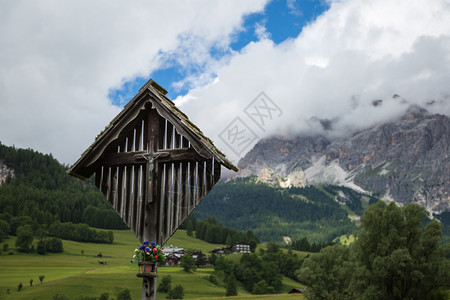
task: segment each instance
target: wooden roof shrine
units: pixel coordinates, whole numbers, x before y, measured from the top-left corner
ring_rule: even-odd
[[[93,144],[85,151],[77,162],[69,169],[68,173],[84,180],[95,174],[95,183],[120,216],[141,242],[146,241],[154,241],[159,244],[164,244],[193,210],[202,200],[220,178],[221,166],[237,171],[237,169],[189,119],[166,97],[167,91],[150,79],[137,94],[98,136]]]

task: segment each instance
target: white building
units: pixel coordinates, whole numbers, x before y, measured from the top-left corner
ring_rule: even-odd
[[[177,257],[180,258],[185,254],[184,248],[181,248],[175,247],[172,245],[168,246],[161,247],[165,255],[172,255]]]
[[[232,247],[233,253],[251,253],[250,248],[250,244],[246,242],[241,242],[236,244]]]

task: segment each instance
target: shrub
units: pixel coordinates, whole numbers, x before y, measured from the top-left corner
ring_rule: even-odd
[[[131,292],[127,289],[122,290],[119,294],[118,293],[117,300],[130,300],[132,299],[130,293]]]
[[[194,258],[191,255],[187,254],[181,257],[181,266],[185,272],[195,271],[196,270],[196,266]]]
[[[47,253],[47,249],[46,244],[44,240],[39,240],[37,244],[37,248],[36,249],[38,254],[43,255]]]
[[[183,299],[184,295],[184,289],[181,285],[177,285],[176,287],[169,291],[169,292],[166,298],[169,299]]]
[[[31,250],[31,244],[34,238],[33,231],[30,225],[25,225],[17,228],[17,237],[15,245],[22,252],[30,252]]]
[[[61,239],[54,237],[49,238],[45,239],[45,244],[48,252],[56,253],[63,252],[63,243]]]
[[[170,275],[166,275],[168,276],[163,276],[159,285],[158,286],[157,291],[162,293],[166,293],[170,291],[171,289],[171,281],[172,279]]]

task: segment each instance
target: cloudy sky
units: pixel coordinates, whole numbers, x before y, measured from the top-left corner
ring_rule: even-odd
[[[152,78],[169,91],[168,96],[235,162],[260,138],[273,134],[320,133],[323,129],[320,120],[331,120],[329,134],[339,136],[395,118],[407,109],[409,103],[424,106],[433,112],[450,115],[450,2],[437,0],[326,0],[148,1],[92,1],[16,0],[1,2],[0,8],[0,140],[2,144],[50,153],[62,163],[72,164],[147,80]],[[383,100],[381,106],[373,107],[373,100]]]

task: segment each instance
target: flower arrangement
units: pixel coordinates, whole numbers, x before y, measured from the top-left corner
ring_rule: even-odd
[[[139,248],[134,250],[134,253],[133,260],[137,262],[141,262],[145,261],[150,262],[155,262],[164,263],[165,261],[165,255],[163,252],[162,248],[154,242],[149,243],[148,241],[145,241]]]

